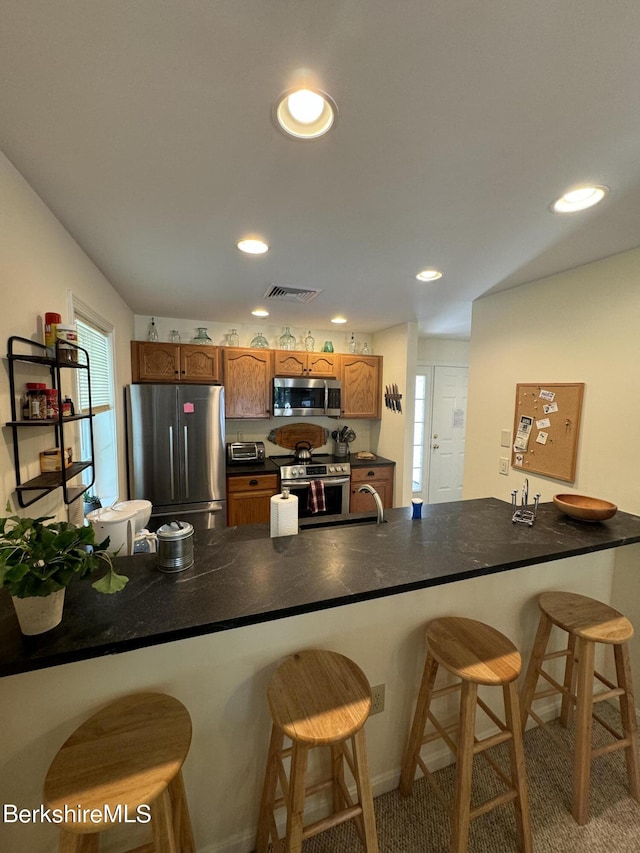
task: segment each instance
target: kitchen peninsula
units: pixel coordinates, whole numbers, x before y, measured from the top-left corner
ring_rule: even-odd
[[[196,543],[196,566],[175,576],[158,573],[153,554],[118,559],[119,568],[132,578],[124,591],[111,597],[95,595],[88,583],[69,587],[62,625],[35,639],[21,637],[8,599],[0,603],[0,675],[4,723],[2,740],[10,771],[2,784],[3,802],[37,802],[47,761],[78,722],[110,699],[135,690],[159,689],[177,696],[191,710],[195,737],[184,771],[198,849],[250,851],[270,727],[263,691],[279,658],[301,647],[326,647],[356,659],[373,684],[386,684],[386,710],[366,724],[375,794],[394,788],[423,663],[423,624],[431,617],[454,613],[488,621],[509,636],[528,657],[537,620],[536,593],[546,589],[566,589],[609,601],[616,550],[623,546],[640,547],[640,518],[621,512],[605,523],[585,524],[566,517],[551,503],[541,505],[534,527],[511,523],[511,504],[491,498],[424,507],[424,518],[412,522],[410,508],[387,510],[387,523],[301,531],[297,536],[270,539],[267,524],[207,532]],[[52,837],[45,827],[0,827],[0,832],[25,841],[24,850],[46,851]]]

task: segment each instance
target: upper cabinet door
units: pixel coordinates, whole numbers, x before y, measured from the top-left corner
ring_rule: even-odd
[[[217,347],[205,345],[180,345],[180,381],[198,383],[212,384],[221,381],[219,351]]]
[[[168,343],[131,341],[132,379],[133,383],[144,382],[188,382],[202,384],[213,384],[221,382],[219,350],[217,347],[197,345],[181,345]]]
[[[300,376],[322,378],[339,378],[340,365],[339,357],[334,354],[322,353],[310,353],[298,351],[275,351],[274,376],[291,377],[296,377]]]
[[[358,418],[370,418],[379,419],[381,415],[381,358],[374,356],[352,355],[342,354],[342,403],[343,417]]]
[[[134,383],[141,382],[180,382],[180,360],[179,347],[169,343],[131,341],[132,379]]]
[[[226,418],[269,418],[271,414],[271,391],[273,372],[273,352],[269,350],[237,348],[225,348],[223,352],[226,400]]]

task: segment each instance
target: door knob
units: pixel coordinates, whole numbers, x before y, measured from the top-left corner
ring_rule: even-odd
[[[437,444],[432,445],[433,449],[439,449],[439,445]]]

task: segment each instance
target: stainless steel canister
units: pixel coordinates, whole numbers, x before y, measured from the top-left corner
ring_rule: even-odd
[[[158,558],[158,568],[164,572],[179,572],[187,569],[193,565],[194,561],[193,550],[194,528],[189,522],[175,520],[162,526],[157,530]]]

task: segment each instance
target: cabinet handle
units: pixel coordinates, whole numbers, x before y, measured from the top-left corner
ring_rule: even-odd
[[[254,486],[258,485],[259,482],[258,479],[252,479],[249,481],[249,485]]]
[[[367,477],[375,477],[375,471],[368,471],[367,473]]]

